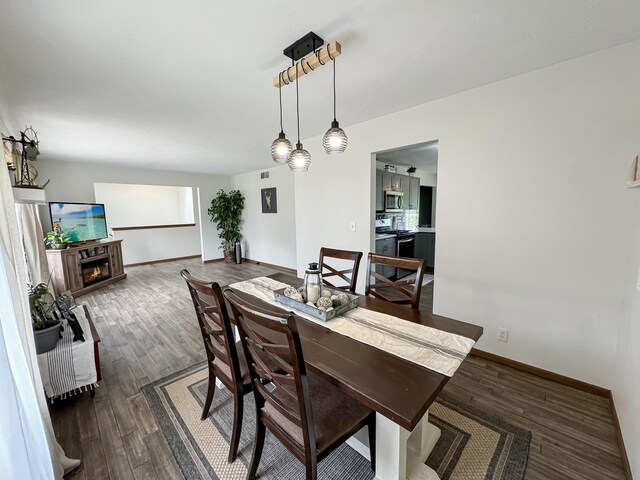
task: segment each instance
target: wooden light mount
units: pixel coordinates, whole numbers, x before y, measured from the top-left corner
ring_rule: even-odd
[[[306,35],[284,50],[284,54],[296,63],[273,78],[273,87],[280,88],[294,82],[298,78],[309,73],[331,61],[341,54],[341,45],[336,41],[323,45],[324,41],[318,36],[312,32]]]

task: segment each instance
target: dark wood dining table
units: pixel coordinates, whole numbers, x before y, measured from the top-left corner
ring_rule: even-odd
[[[413,432],[426,415],[429,408],[448,381],[449,377],[377,348],[332,331],[303,317],[296,316],[306,365],[312,371],[322,376],[341,390],[369,407],[407,432]],[[407,321],[463,336],[477,341],[483,333],[483,327],[394,304],[371,297],[359,296],[359,307],[391,315]],[[279,273],[268,276],[278,281],[295,286],[302,285],[302,280],[290,274]],[[258,306],[272,310],[280,308],[235,289],[235,293]],[[375,478],[392,478],[389,474]],[[281,307],[285,312],[291,309]]]

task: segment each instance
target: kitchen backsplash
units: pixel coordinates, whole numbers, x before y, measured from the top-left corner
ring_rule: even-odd
[[[419,210],[405,210],[404,212],[396,213],[381,213],[376,215],[376,219],[381,219],[388,218],[395,219],[395,229],[400,230],[412,230],[418,227],[419,221]]]

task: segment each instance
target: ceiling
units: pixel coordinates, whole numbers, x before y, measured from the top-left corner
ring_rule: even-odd
[[[383,152],[376,153],[376,161],[382,164],[388,164],[406,167],[414,166],[422,172],[437,174],[438,152],[438,141],[432,141],[391,150]]]
[[[235,2],[148,0],[128,1],[0,0],[0,119],[12,135],[28,123],[39,131],[42,158],[119,164],[175,170],[230,174],[273,166],[269,146],[278,133],[278,95],[270,79],[289,64],[281,50],[312,29],[326,40],[339,40],[344,54],[337,59],[338,119],[343,127],[562,61],[640,38],[640,2],[595,0],[477,1],[420,0],[397,2],[377,0],[339,1],[280,0]],[[331,69],[326,67],[300,79],[301,138],[323,134],[331,120]],[[295,142],[294,87],[283,88],[286,135]]]

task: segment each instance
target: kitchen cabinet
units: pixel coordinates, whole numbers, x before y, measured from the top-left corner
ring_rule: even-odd
[[[392,176],[393,174],[386,171],[382,171],[382,192],[391,190],[392,180]]]
[[[420,179],[415,177],[406,176],[402,176],[401,182],[402,186],[402,191],[404,195],[404,210],[419,210],[419,201]]]
[[[382,170],[382,191],[402,191],[403,179],[404,176],[396,173],[392,173],[384,170]]]
[[[403,191],[403,177],[405,176],[398,174],[392,174],[391,181],[391,190],[400,192]]]
[[[389,256],[397,256],[396,247],[396,237],[392,237],[388,238],[380,239],[376,240],[376,254],[384,255]],[[375,267],[377,273],[387,278],[394,277],[396,273],[394,267],[383,265],[376,265]]]
[[[419,232],[415,234],[415,245],[414,250],[416,258],[424,259],[426,267],[430,268],[434,268],[435,264],[435,233],[427,232]]]
[[[384,211],[384,191],[395,191],[404,193],[403,200],[404,210],[411,209],[415,210],[419,209],[419,205],[420,179],[415,177],[394,173],[383,170],[376,170],[376,211]]]
[[[406,177],[408,178],[404,181],[409,184],[408,195],[405,192],[405,199],[408,200],[406,208],[413,210],[418,210],[419,208],[420,182],[420,178],[410,177]],[[405,181],[408,180],[408,182]]]

